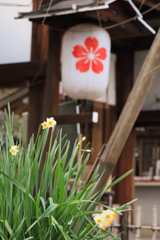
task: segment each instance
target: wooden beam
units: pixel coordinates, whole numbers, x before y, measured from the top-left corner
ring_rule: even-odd
[[[95,192],[97,192],[102,189],[105,185],[110,175],[111,175],[120,155],[128,137],[131,131],[139,113],[142,107],[149,90],[158,70],[156,67],[159,65],[160,61],[160,28],[156,36],[149,52],[146,58],[138,77],[136,82],[134,85],[126,102],[122,112],[115,127],[102,156],[100,166],[98,173],[101,174],[104,170],[106,170],[100,180]]]
[[[150,127],[152,126],[157,127],[159,126],[160,128],[160,111],[141,111],[134,126],[137,127]]]
[[[2,110],[7,107],[8,103],[12,104],[13,103],[21,99],[22,99],[28,95],[28,89],[21,89],[23,90],[19,90],[15,92],[0,100],[0,109],[2,109]]]
[[[33,81],[43,81],[46,75],[46,61],[32,61],[30,62],[17,63],[9,64],[1,64],[0,67],[0,88],[14,88],[18,87],[20,88],[28,86],[28,84],[32,82]]]
[[[56,115],[52,114],[57,122],[58,125],[65,124],[70,124],[85,123],[92,123],[92,113],[90,112],[91,113],[87,113],[73,114],[64,114]]]

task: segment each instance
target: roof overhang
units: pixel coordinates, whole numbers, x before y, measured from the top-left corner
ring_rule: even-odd
[[[129,0],[99,0],[98,2],[95,0],[84,0],[86,1],[78,0],[60,0],[62,1],[53,0],[51,6],[49,5],[50,1],[46,4],[42,5],[40,9],[26,13],[19,13],[18,18],[27,18],[32,21],[42,25],[42,21],[56,30],[63,31],[76,24],[87,22],[85,23],[91,22],[98,25],[101,23],[101,26],[107,30],[110,34],[112,38],[121,38],[142,36],[146,36],[151,34],[155,34],[159,27],[158,23],[156,20],[157,25],[154,24],[154,28],[150,25],[148,21],[156,19],[160,19],[160,5],[159,1],[155,0],[145,0],[142,10],[140,7],[140,2],[142,1],[136,0],[135,1]]]

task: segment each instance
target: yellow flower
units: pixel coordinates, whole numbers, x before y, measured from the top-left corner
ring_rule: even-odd
[[[113,218],[117,217],[116,216],[116,213],[109,209],[108,210],[104,210],[101,214],[96,214],[94,218],[94,220],[99,227],[103,229],[107,229],[107,227],[113,223]]]
[[[40,125],[42,125],[42,129],[51,128],[53,128],[54,129],[57,124],[57,122],[53,119],[55,118],[51,117],[46,119],[48,120],[46,121],[45,121]]]
[[[10,151],[12,155],[16,155],[19,151],[19,147],[17,145],[13,145],[13,147],[12,145]]]
[[[47,126],[48,128],[52,128],[56,126],[57,123],[56,122],[52,116],[51,118],[47,118]]]
[[[82,139],[82,141],[85,141],[86,139],[85,135]]]
[[[41,124],[43,129],[44,129],[48,127],[47,122],[45,122],[45,121]]]
[[[105,223],[102,227],[103,229],[107,229],[107,225]]]

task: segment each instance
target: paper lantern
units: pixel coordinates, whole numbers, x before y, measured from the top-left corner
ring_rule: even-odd
[[[108,84],[109,69],[110,59],[110,38],[108,33],[103,29],[95,25],[91,24],[80,24],[73,27],[66,31],[63,37],[62,42],[61,65],[62,63],[62,79],[63,89],[66,94],[70,97],[74,99],[85,99],[94,100],[102,95],[106,91]]]

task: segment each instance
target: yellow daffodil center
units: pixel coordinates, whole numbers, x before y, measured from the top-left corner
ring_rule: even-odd
[[[48,124],[51,125],[52,125],[52,121],[49,121]]]
[[[110,215],[108,213],[105,217],[106,219],[110,219]]]
[[[97,223],[101,223],[101,219],[97,219]]]
[[[103,225],[103,229],[106,229],[108,227],[105,225]]]
[[[48,126],[46,125],[48,124],[44,123],[41,125],[45,128]]]
[[[114,222],[111,220],[110,219],[109,224],[112,224]]]
[[[112,215],[114,219],[116,217],[116,213],[114,213]]]
[[[16,151],[13,149],[11,149],[10,152],[13,153]]]

